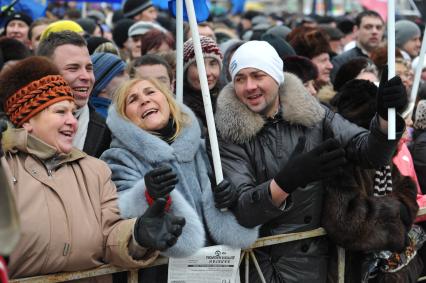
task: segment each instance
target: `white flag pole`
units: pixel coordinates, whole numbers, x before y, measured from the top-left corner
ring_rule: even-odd
[[[212,106],[211,101],[207,78],[202,51],[194,7],[192,0],[185,0],[186,7],[189,21],[194,48],[197,67],[198,71],[202,94],[205,111],[212,154],[213,164],[215,175],[217,185],[223,180],[223,176],[218,144]]]
[[[419,87],[420,81],[420,77],[423,69],[426,50],[426,36],[424,35],[423,34],[423,38],[420,52],[419,59],[415,73],[414,80],[411,92],[409,99],[410,99],[409,105],[406,111],[404,112],[403,117],[405,118],[412,113],[413,109],[414,109]]]
[[[388,80],[395,76],[395,0],[388,0],[388,11],[387,20],[388,42]],[[396,113],[395,108],[388,108],[388,140],[395,140],[396,136]]]
[[[183,103],[183,39],[183,0],[177,0],[176,3],[176,101]]]

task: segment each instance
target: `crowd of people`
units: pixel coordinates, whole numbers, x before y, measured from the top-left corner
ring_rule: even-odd
[[[378,12],[367,10],[338,17],[310,16],[249,11],[239,15],[216,15],[197,25],[215,120],[224,179],[216,185],[200,81],[190,28],[184,23],[183,68],[183,101],[175,100],[176,82],[175,20],[166,11],[160,11],[148,0],[126,0],[120,10],[92,10],[82,19],[80,11],[70,4],[49,7],[46,17],[34,19],[26,13],[10,11],[6,16],[0,46],[0,154],[1,166],[13,195],[20,221],[20,239],[10,254],[5,254],[10,279],[70,271],[88,270],[107,263],[127,268],[144,268],[159,256],[186,257],[207,246],[222,244],[237,248],[248,248],[260,237],[307,231],[324,226],[328,235],[254,249],[254,253],[266,282],[337,282],[337,245],[347,249],[345,282],[415,282],[426,270],[423,266],[426,256],[422,246],[426,238],[424,217],[417,217],[418,210],[426,205],[426,110],[426,62],[419,62],[423,23],[417,18],[398,19],[395,26],[396,56],[394,77],[388,80],[386,24]],[[142,282],[167,282],[167,269],[158,267],[140,271]],[[405,113],[413,86],[414,70],[422,67],[421,81],[413,113]],[[387,140],[388,108],[396,108],[396,140]],[[123,276],[98,276],[98,282],[123,282]],[[253,265],[250,269],[250,282],[262,282]]]

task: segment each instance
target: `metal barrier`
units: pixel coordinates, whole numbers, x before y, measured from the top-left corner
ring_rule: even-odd
[[[83,271],[58,273],[49,275],[24,278],[9,281],[12,283],[25,283],[29,282],[34,283],[59,282],[100,276],[122,272],[128,272],[128,283],[138,283],[138,270],[130,270],[110,265],[104,265],[94,269]],[[244,259],[245,265],[245,282],[249,283],[249,261],[252,260],[262,282],[266,283],[253,251],[256,248],[279,244],[287,242],[322,236],[327,234],[323,228],[317,228],[317,229],[309,231],[271,236],[258,239],[249,249],[243,250],[240,260],[240,266]],[[338,247],[338,283],[344,283],[345,259],[345,249]],[[160,257],[152,263],[144,268],[168,264],[168,258]],[[418,216],[426,215],[426,207],[419,209]],[[421,278],[417,281],[422,281],[426,280],[426,276]],[[143,282],[143,277],[141,281]]]

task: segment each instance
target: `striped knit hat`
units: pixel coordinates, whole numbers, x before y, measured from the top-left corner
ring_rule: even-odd
[[[109,53],[94,53],[91,58],[93,64],[95,79],[95,83],[92,92],[90,96],[97,97],[102,90],[106,87],[113,78],[125,70],[127,64],[117,56],[113,54]]]
[[[200,39],[202,52],[204,58],[214,58],[219,62],[219,66],[222,67],[222,60],[223,56],[217,44],[211,37],[201,36]],[[184,64],[183,69],[185,75],[187,69],[192,63],[196,61],[194,47],[192,37],[184,43]]]
[[[61,75],[49,75],[32,82],[18,90],[5,101],[5,110],[10,120],[15,126],[20,127],[31,118],[49,106],[58,102],[65,100],[69,100],[74,101],[74,98],[71,89]]]

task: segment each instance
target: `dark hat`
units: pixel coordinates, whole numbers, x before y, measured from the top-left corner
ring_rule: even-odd
[[[329,25],[321,25],[320,27],[327,33],[330,38],[330,40],[334,41],[335,40],[339,40],[344,37],[344,34],[337,28],[333,27]]]
[[[30,26],[32,22],[32,18],[28,15],[24,13],[20,12],[17,12],[13,13],[9,16],[6,18],[5,23],[5,29],[7,29],[8,24],[13,20],[19,20],[24,22],[29,26]]]
[[[94,32],[96,28],[96,23],[94,19],[90,18],[81,18],[75,21],[83,28],[83,29],[87,34],[92,35]]]
[[[375,84],[369,81],[355,79],[344,84],[341,89],[333,98],[330,103],[336,108],[337,113],[341,114],[346,119],[360,126],[368,129],[371,121],[376,112],[376,96],[377,88]]]
[[[124,3],[123,10],[124,17],[131,18],[132,18],[143,11],[147,9],[153,5],[151,1],[152,0],[128,0]]]
[[[27,46],[20,41],[17,40],[12,38],[11,38],[4,37],[0,39],[0,50],[2,51],[3,57],[3,62],[5,63],[9,61],[16,61],[24,59],[30,56],[32,54],[31,53]]]
[[[302,56],[293,55],[295,56],[288,56],[283,59],[285,68],[285,71],[288,72],[292,73],[299,77],[302,81],[304,83],[311,80],[315,80],[318,76],[318,70],[315,64],[311,62],[312,61],[307,58]]]
[[[117,22],[123,19],[124,19],[123,11],[120,9],[121,10],[117,10],[113,12],[112,21],[113,25],[115,26]]]
[[[329,53],[332,51],[329,43],[329,39],[328,35],[324,31],[319,28],[313,28],[305,27],[301,26],[296,28],[288,35],[287,39],[289,43],[294,49],[297,55],[306,57],[310,59],[323,53]]]
[[[284,58],[287,56],[292,56],[296,55],[296,53],[292,46],[288,43],[282,38],[273,34],[266,34],[262,35],[261,40],[265,41],[272,45],[277,52],[280,57],[280,58]]]
[[[95,20],[96,23],[104,23],[106,19],[105,15],[101,11],[97,10],[92,10],[87,13],[87,17],[92,19]]]
[[[91,37],[90,37],[86,40],[87,42],[87,47],[90,55],[93,54],[97,47],[102,44],[107,42],[111,42],[111,41],[103,37],[93,36]]]
[[[339,91],[342,86],[347,82],[356,78],[360,73],[360,72],[368,66],[373,64],[373,62],[369,59],[365,57],[357,57],[348,61],[341,66],[337,71],[334,81],[333,86],[334,86],[334,90]]]
[[[346,19],[346,18],[341,20],[337,23],[337,27],[342,33],[346,35],[352,33],[355,25],[354,21],[350,19]]]
[[[273,34],[280,37],[284,39],[286,39],[287,35],[291,32],[291,29],[288,27],[284,25],[279,25],[281,26],[277,26],[271,27],[271,28],[267,30],[266,34]]]
[[[123,47],[124,42],[128,39],[128,31],[131,26],[135,23],[135,21],[131,19],[120,19],[116,24],[112,32],[113,39],[116,44],[119,48],[123,48],[124,46]]]

